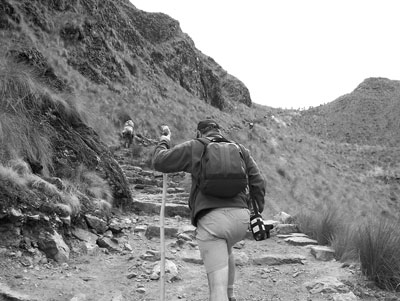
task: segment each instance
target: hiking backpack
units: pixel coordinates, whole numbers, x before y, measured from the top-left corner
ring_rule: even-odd
[[[198,187],[204,194],[224,198],[230,198],[235,196],[246,189],[248,184],[248,180],[244,158],[242,149],[240,145],[236,143],[220,137],[216,137],[212,139],[202,138],[197,139],[205,146],[201,157],[200,166],[200,170],[198,178]]]

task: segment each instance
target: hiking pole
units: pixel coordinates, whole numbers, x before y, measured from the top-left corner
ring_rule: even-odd
[[[167,174],[163,172],[163,184],[162,201],[160,213],[160,236],[161,252],[160,273],[160,299],[161,301],[165,301],[165,233],[164,229],[165,215],[165,204],[166,200],[167,184]]]

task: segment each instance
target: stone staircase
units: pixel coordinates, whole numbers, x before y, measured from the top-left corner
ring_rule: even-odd
[[[325,246],[319,246],[317,241],[308,238],[305,234],[299,233],[297,225],[289,223],[290,215],[286,221],[284,216],[276,216],[279,221],[271,220],[265,222],[274,224],[274,228],[271,233],[271,238],[261,243],[254,240],[249,230],[246,236],[246,242],[242,241],[234,246],[235,260],[236,265],[241,266],[242,273],[251,274],[256,267],[261,267],[264,274],[261,278],[267,278],[276,272],[281,276],[287,274],[290,279],[304,277],[301,281],[297,280],[293,282],[295,292],[303,290],[303,286],[313,294],[334,294],[338,299],[333,300],[358,300],[351,291],[346,290],[344,294],[341,290],[344,284],[338,280],[332,284],[332,277],[324,278],[314,280],[307,282],[307,268],[298,269],[297,266],[303,267],[310,266],[309,269],[317,273],[319,268],[317,261],[325,261],[324,266],[330,266],[330,269],[339,269],[339,265],[334,260],[334,250]],[[191,266],[182,269],[181,273],[185,273],[185,278],[191,278],[191,273],[197,276],[199,272],[198,265],[203,264],[195,241],[193,240],[195,228],[190,224],[189,218],[190,214],[187,203],[189,194],[183,187],[187,176],[183,173],[168,174],[168,186],[166,198],[164,234],[168,240],[167,257],[170,261],[170,265]],[[130,150],[122,149],[115,152],[114,156],[122,168],[129,183],[133,197],[132,210],[140,216],[146,217],[135,225],[134,234],[146,239],[146,245],[151,242],[155,243],[160,237],[159,217],[162,201],[163,174],[150,169],[140,158],[132,158]],[[146,262],[159,262],[160,253],[150,248],[144,254],[140,255],[140,265],[146,266]],[[155,264],[152,275],[146,277],[148,283],[149,279],[156,281],[158,277],[156,271],[160,264]],[[169,277],[173,274],[170,270],[166,272]],[[306,300],[318,300],[309,298]],[[287,247],[281,244],[286,243]],[[305,284],[301,284],[304,280]]]
[[[133,198],[133,202],[131,208],[137,215],[156,215],[160,213],[162,201],[163,179],[163,174],[159,172],[150,169],[141,158],[132,157],[132,151],[129,149],[120,149],[113,154],[115,158],[122,168],[129,183]],[[183,218],[189,218],[190,212],[187,204],[189,195],[181,186],[181,182],[188,176],[183,172],[167,174],[167,191],[165,209],[165,217],[172,217],[179,216]]]

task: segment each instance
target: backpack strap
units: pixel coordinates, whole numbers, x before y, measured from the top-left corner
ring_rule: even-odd
[[[211,141],[211,140],[207,138],[196,138],[196,140],[200,141],[204,146],[205,148]]]
[[[240,149],[240,153],[242,157],[243,160],[245,160],[244,157],[244,150],[241,144],[238,143],[233,141],[229,140],[222,136],[218,137],[212,137],[211,139],[207,138],[197,138],[195,139],[199,141],[204,145],[204,149],[202,153],[201,158],[204,156],[206,148],[207,145],[212,142],[225,142],[232,143],[236,144],[239,149]]]
[[[200,179],[202,171],[202,164],[201,164],[206,151],[207,145],[211,143],[212,142],[216,142],[229,141],[223,137],[212,137],[211,139],[204,137],[200,137],[202,138],[196,138],[196,140],[197,140],[203,144],[203,150],[200,159],[200,168],[198,172],[196,184],[197,189],[199,189],[200,185]],[[218,141],[214,141],[217,140],[218,138]]]
[[[206,137],[202,138],[197,138],[195,139],[199,141],[203,144],[204,148],[202,153],[201,158],[202,159],[205,153],[207,145],[211,143],[212,142],[223,142],[234,143],[238,145],[241,151],[242,154],[243,150],[239,144],[235,142],[229,140],[222,136],[218,137],[211,137],[211,139]]]
[[[251,198],[252,203],[252,207],[254,211],[256,214],[260,214],[257,203],[254,198]]]
[[[212,142],[224,142],[233,143],[238,147],[240,151],[239,152],[246,166],[246,163],[244,157],[244,150],[241,144],[238,143],[233,141],[229,140],[222,136],[218,137],[212,137],[211,139],[204,137],[195,139],[202,143],[204,147],[200,158],[200,162],[202,161],[203,157],[205,154],[207,145],[211,143]],[[200,167],[200,169],[198,175],[198,176],[196,185],[198,189],[200,185],[200,178],[202,171]],[[247,179],[248,177],[247,170],[246,171]],[[200,166],[201,167],[201,163]],[[247,165],[246,168],[247,169]]]

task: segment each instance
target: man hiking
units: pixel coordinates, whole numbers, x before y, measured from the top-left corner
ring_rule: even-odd
[[[130,148],[130,147],[133,142],[135,135],[134,128],[134,124],[132,120],[129,120],[125,122],[124,127],[121,133],[121,136],[123,140],[123,146],[126,148]]]
[[[197,128],[197,139],[193,139],[171,148],[170,138],[171,133],[167,125],[162,127],[163,133],[153,153],[153,165],[155,170],[166,173],[184,171],[191,174],[192,184],[189,199],[189,206],[191,214],[191,222],[196,228],[196,237],[207,274],[209,289],[209,301],[236,301],[234,295],[235,265],[232,249],[233,245],[244,238],[249,226],[250,215],[248,193],[257,203],[261,213],[264,207],[265,182],[255,162],[245,147],[227,140],[222,135],[218,123],[210,118],[199,122]],[[204,157],[213,164],[206,171]],[[216,175],[217,179],[207,174],[213,171]],[[222,179],[223,175],[221,169],[229,179]],[[244,177],[240,174],[244,171]],[[233,182],[233,187],[229,186]],[[221,162],[213,162],[217,160]]]

